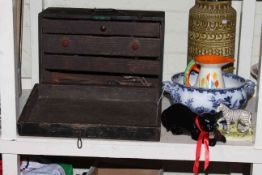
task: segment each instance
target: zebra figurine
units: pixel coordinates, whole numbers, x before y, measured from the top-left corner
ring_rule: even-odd
[[[226,132],[229,133],[230,133],[230,125],[231,123],[235,123],[237,126],[237,130],[242,133],[246,132],[247,131],[251,128],[251,113],[248,111],[240,109],[233,110],[230,109],[225,105],[221,103],[217,108],[216,112],[217,111],[218,112],[222,111],[223,117],[220,119],[219,119],[218,123],[225,119],[226,123]]]

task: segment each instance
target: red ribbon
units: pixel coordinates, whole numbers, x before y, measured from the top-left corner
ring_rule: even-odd
[[[196,118],[195,123],[199,130],[200,130],[200,134],[197,142],[196,152],[196,156],[194,164],[193,171],[196,175],[198,175],[199,165],[199,163],[201,152],[202,141],[204,140],[205,150],[205,155],[204,170],[206,170],[209,164],[209,137],[208,133],[202,130],[199,123],[199,114]]]

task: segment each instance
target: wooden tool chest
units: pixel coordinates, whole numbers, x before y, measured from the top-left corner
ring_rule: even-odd
[[[164,12],[140,11],[133,11],[105,9],[48,8],[39,14],[39,29],[40,83],[35,85],[18,121],[18,131],[20,135],[66,137],[81,137],[138,140],[160,140],[160,134],[161,92],[164,28]]]

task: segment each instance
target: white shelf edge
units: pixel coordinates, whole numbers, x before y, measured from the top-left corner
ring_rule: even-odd
[[[19,156],[12,154],[2,154],[3,166],[3,175],[13,175],[17,174],[16,175],[20,174],[19,167],[20,161]]]
[[[196,144],[154,142],[134,141],[87,139],[83,139],[83,149],[77,149],[77,139],[51,138],[35,137],[19,137],[15,140],[0,140],[0,152],[7,154],[18,154],[41,155],[60,156],[95,157],[125,158],[148,159],[175,160],[194,160]],[[262,149],[257,149],[251,145],[239,146],[225,144],[221,145],[217,145],[214,147],[210,147],[210,151],[211,161],[236,162],[258,163],[262,163],[262,157],[256,155],[262,155]]]
[[[30,2],[30,11],[31,29],[31,48],[32,66],[32,77],[31,81],[32,85],[33,88],[34,84],[39,82],[39,66],[38,68],[39,62],[39,55],[38,51],[39,46],[38,39],[38,14],[42,11],[43,7],[43,1],[41,0],[29,0]]]
[[[257,101],[257,115],[256,124],[257,122],[256,131],[256,136],[255,141],[255,145],[262,148],[262,137],[260,133],[262,132],[262,124],[261,126],[262,118],[262,109],[260,107],[262,103],[262,87],[261,80],[260,76],[262,75],[261,65],[262,63],[261,58],[262,60],[262,37],[261,35],[260,42],[260,57],[259,61],[258,80],[257,92],[258,96]],[[261,34],[262,32],[262,27],[261,29]]]
[[[13,9],[13,5],[12,1],[4,0],[6,1],[1,1],[0,20],[0,73],[0,77],[1,109],[1,137],[12,139],[16,134],[16,127],[17,105],[17,94],[16,89],[17,91],[16,74],[16,61],[14,49],[14,39]]]
[[[256,5],[256,0],[244,0],[242,3],[242,8],[241,25],[239,47],[239,56],[238,63],[237,74],[245,78],[250,78],[251,60],[252,56],[253,40],[254,33]]]

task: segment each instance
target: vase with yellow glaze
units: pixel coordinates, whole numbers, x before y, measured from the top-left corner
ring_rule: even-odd
[[[235,46],[236,24],[236,11],[231,5],[231,0],[196,0],[195,5],[190,9],[189,16],[188,42],[188,46],[187,57],[189,63],[196,55],[219,55],[233,58],[235,53]]]

